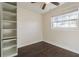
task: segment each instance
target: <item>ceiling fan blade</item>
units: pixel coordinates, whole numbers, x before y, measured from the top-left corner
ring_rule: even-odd
[[[57,6],[61,3],[58,2],[50,2],[53,4]]]
[[[35,2],[30,2],[33,3],[37,3]]]
[[[44,2],[42,9],[45,9],[46,5]]]

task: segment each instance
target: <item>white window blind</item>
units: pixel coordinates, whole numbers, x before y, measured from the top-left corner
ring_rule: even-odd
[[[78,27],[77,24],[77,20],[79,20],[79,11],[77,11],[79,10],[75,11],[65,14],[57,16],[52,17],[51,22],[52,28],[71,28],[74,27],[72,28]]]

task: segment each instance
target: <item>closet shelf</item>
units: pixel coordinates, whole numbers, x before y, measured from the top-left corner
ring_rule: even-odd
[[[7,11],[5,11],[4,10],[3,15],[7,15],[5,14],[9,15],[16,16],[16,13],[11,12]]]
[[[5,39],[7,40],[3,40],[3,43],[13,41],[17,39]]]
[[[17,53],[15,53],[13,54],[6,57],[12,57],[17,55]]]
[[[4,37],[3,40],[8,40],[14,38],[16,39],[16,36],[12,36],[10,37]]]
[[[7,22],[17,23],[16,22],[16,21],[4,20],[2,21]]]
[[[7,50],[12,48],[17,46],[15,45],[17,44],[13,45],[12,45],[8,47],[3,48],[3,50]]]
[[[14,5],[7,3],[3,3],[3,9],[6,10],[10,10],[11,11],[16,10],[17,7]]]
[[[17,3],[15,2],[4,2],[12,5],[15,5],[16,7]]]
[[[3,3],[3,7],[8,8],[13,8],[11,9],[16,8],[17,8],[15,5],[7,3]]]
[[[11,29],[3,28],[3,30],[18,30],[16,29]]]
[[[8,50],[3,51],[3,56],[6,57],[12,57],[17,55],[17,52],[16,47],[14,47]]]
[[[0,20],[2,22],[7,22],[16,23],[16,21],[12,20]]]

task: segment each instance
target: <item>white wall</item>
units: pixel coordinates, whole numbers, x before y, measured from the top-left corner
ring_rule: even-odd
[[[25,2],[21,3],[23,2],[18,2],[17,9],[17,40],[18,48],[21,47],[31,44],[38,42],[43,40],[42,29],[42,15],[35,13],[31,11],[26,8],[26,3]]]
[[[58,29],[59,30],[51,29],[51,17],[57,15],[68,12],[70,10],[72,10],[79,7],[79,3],[67,3],[63,5],[54,9],[55,10],[52,10],[49,12],[43,15],[43,29],[44,33],[43,31],[44,35],[43,33],[44,37],[44,41],[45,41],[54,45],[67,49],[74,52],[79,53],[79,46],[78,48],[79,42],[79,29],[77,30],[71,30],[73,29],[67,30],[69,29],[65,30],[67,29],[63,30],[65,29],[60,30]]]
[[[43,41],[44,38],[44,41],[48,42],[54,45],[67,49],[74,52],[79,53],[79,46],[78,48],[79,42],[79,30],[73,30],[75,31],[71,30],[66,30],[68,31],[64,30],[63,31],[61,30],[62,31],[59,30],[51,29],[51,21],[50,23],[51,19],[51,16],[58,15],[66,12],[70,10],[72,10],[78,7],[79,7],[79,3],[68,3],[63,5],[59,7],[54,9],[55,10],[52,10],[49,12],[43,15],[43,19],[42,16],[42,15],[35,13],[27,9],[25,5],[27,4],[25,3],[20,3],[19,1],[17,8],[18,8],[17,11],[18,15],[17,13],[17,38],[18,48],[21,47],[31,44],[38,42]],[[42,22],[43,20],[43,24]],[[43,32],[42,30],[43,28]]]

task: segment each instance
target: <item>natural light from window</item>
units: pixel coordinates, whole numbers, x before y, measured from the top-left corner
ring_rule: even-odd
[[[77,24],[79,12],[78,11],[75,11],[65,14],[57,16],[52,17],[51,20],[51,24],[52,28],[74,28],[79,26]]]

